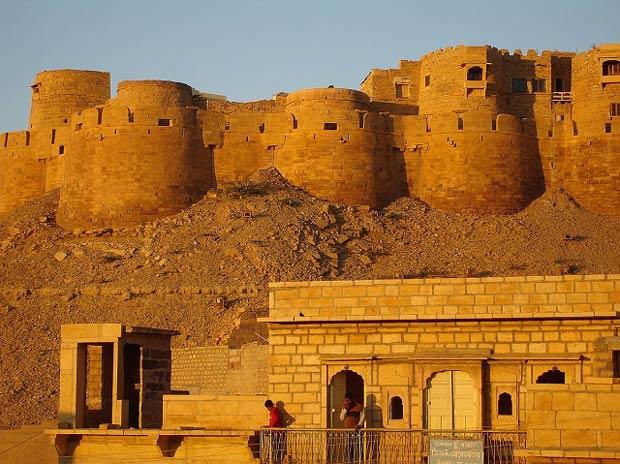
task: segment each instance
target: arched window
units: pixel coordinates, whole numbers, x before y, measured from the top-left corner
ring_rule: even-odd
[[[565,384],[565,373],[561,371],[555,366],[552,369],[542,374],[537,378],[536,383],[539,384]]]
[[[477,66],[476,66],[469,68],[467,74],[467,80],[473,81],[477,81],[482,80],[483,72],[482,68]]]
[[[499,415],[505,415],[512,416],[512,396],[508,393],[504,392],[499,395],[498,402],[497,410]]]
[[[398,420],[399,419],[403,419],[403,403],[402,399],[398,396],[393,396],[390,401],[390,419]]]
[[[292,127],[293,129],[297,129],[298,127],[298,123],[296,118],[293,113],[292,115],[291,113],[292,123]]]
[[[603,67],[602,71],[604,76],[619,75],[620,75],[620,61],[616,60],[606,60],[608,61],[603,62]]]

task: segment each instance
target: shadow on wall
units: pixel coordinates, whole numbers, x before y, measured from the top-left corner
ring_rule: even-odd
[[[292,425],[295,421],[296,419],[286,411],[283,401],[277,401],[276,403],[276,407],[279,411],[281,415],[282,419],[283,427],[288,427]]]
[[[366,420],[366,428],[384,428],[383,415],[382,408],[377,404],[377,400],[375,394],[368,394],[366,397],[366,405],[364,413]]]
[[[407,178],[407,171],[404,153],[394,146],[391,152],[386,155],[387,161],[383,166],[376,158],[374,169],[377,174],[374,179],[375,183],[375,190],[377,193],[377,207],[382,208],[402,197],[411,197]]]
[[[401,103],[381,102],[377,101],[373,101],[371,104],[372,110],[376,112],[387,112],[394,115],[412,115],[414,116],[419,115],[419,105],[414,105]]]

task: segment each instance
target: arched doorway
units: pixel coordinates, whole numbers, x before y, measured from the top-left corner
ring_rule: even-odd
[[[362,376],[351,370],[343,370],[334,375],[330,381],[328,391],[328,409],[327,426],[330,428],[342,428],[343,424],[339,417],[341,411],[345,393],[350,392],[356,401],[361,402],[364,400],[364,381]]]
[[[479,398],[475,388],[473,380],[468,373],[456,370],[437,372],[428,380],[425,392],[425,417],[424,426],[428,429],[460,430],[478,428],[479,406]]]

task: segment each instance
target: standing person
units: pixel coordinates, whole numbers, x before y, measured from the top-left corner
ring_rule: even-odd
[[[285,432],[281,430],[268,430],[264,432],[265,434],[265,442],[267,450],[267,461],[271,464],[281,464],[285,452],[286,442]],[[268,428],[270,429],[283,427],[282,416],[280,412],[271,400],[269,399],[265,401],[264,405],[269,412]]]
[[[344,397],[344,401],[342,410],[340,414],[340,420],[343,421],[345,429],[352,429],[354,430],[346,433],[346,448],[345,448],[347,463],[352,463],[358,461],[362,455],[361,452],[361,436],[358,430],[362,427],[365,420],[364,413],[364,407],[362,403],[356,401],[351,393],[347,392]]]

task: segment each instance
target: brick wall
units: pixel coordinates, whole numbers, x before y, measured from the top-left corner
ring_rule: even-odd
[[[526,398],[528,409],[527,419],[528,447],[532,451],[538,449],[555,449],[562,450],[566,453],[576,449],[586,450],[601,447],[620,450],[620,413],[617,401],[620,390],[620,386],[595,384],[582,385],[533,385],[528,387]]]
[[[198,347],[172,350],[172,390],[187,391],[192,395],[223,395],[256,394],[266,393],[268,382],[268,345],[249,344],[243,346],[239,349],[230,349],[226,347]]]

